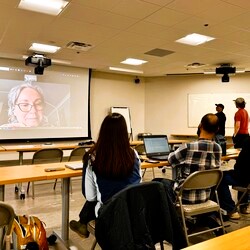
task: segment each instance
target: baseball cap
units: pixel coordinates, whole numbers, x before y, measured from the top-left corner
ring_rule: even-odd
[[[239,104],[244,103],[245,103],[245,102],[244,98],[240,97],[235,100],[232,100]]]
[[[218,107],[222,107],[220,108],[224,109],[224,105],[220,103],[221,104],[214,104]]]

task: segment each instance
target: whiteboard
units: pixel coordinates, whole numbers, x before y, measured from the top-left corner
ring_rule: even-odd
[[[123,116],[125,119],[127,126],[128,133],[132,135],[131,119],[130,118],[130,111],[128,107],[111,107],[111,113],[118,113],[122,115],[123,115]]]
[[[226,116],[226,128],[234,128],[234,115],[237,110],[234,100],[239,97],[243,97],[246,102],[246,110],[248,110],[248,104],[250,109],[250,93],[220,93],[218,94],[212,93],[208,94],[188,94],[188,127],[195,127],[197,128],[199,124],[201,119],[205,114],[210,113],[216,113],[216,108],[215,104],[222,103],[225,107],[223,111]]]

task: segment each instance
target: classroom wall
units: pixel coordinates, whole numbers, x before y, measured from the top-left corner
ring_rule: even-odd
[[[101,123],[110,110],[111,106],[120,107],[129,107],[130,111],[132,132],[133,132],[133,138],[136,139],[138,133],[144,132],[145,110],[144,111],[145,103],[145,86],[144,79],[140,78],[140,83],[135,85],[134,81],[135,77],[127,75],[113,74],[93,71],[91,81],[91,118],[92,138],[96,141]]]
[[[245,73],[243,74],[239,74],[230,77],[230,83],[221,83],[221,77],[214,75],[204,75],[174,76],[154,77],[145,79],[145,130],[155,133],[163,133],[168,135],[175,134],[196,134],[196,128],[188,128],[188,94],[215,93],[235,93],[235,98],[238,97],[237,93],[250,93],[250,73]],[[233,135],[233,128],[226,128],[226,135]],[[245,105],[250,115],[250,103]],[[208,112],[216,113],[216,112],[215,108]],[[237,111],[236,107],[233,112]],[[224,103],[222,99],[220,103]]]
[[[136,141],[138,133],[146,132],[157,133],[161,133],[169,135],[173,134],[196,134],[196,128],[188,128],[188,110],[187,106],[188,94],[215,93],[235,93],[235,98],[238,98],[237,93],[245,92],[250,93],[250,73],[231,75],[229,83],[221,83],[221,77],[213,75],[166,76],[160,77],[150,77],[146,78],[140,77],[140,84],[134,84],[135,76],[124,75],[93,71],[91,81],[91,119],[92,137],[94,141],[97,138],[100,126],[102,121],[109,111],[111,106],[125,106],[130,108],[131,120],[131,126],[133,130],[133,137]],[[1,157],[15,160],[18,154],[15,153],[8,155]],[[226,129],[226,135],[232,135],[232,129]],[[246,107],[250,114],[250,102]],[[210,111],[216,113],[215,109]]]

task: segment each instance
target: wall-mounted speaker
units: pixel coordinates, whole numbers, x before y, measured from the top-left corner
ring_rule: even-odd
[[[140,80],[137,76],[134,80],[135,85],[136,84],[139,84],[140,82]]]

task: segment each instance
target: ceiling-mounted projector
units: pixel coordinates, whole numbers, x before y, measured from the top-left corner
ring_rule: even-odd
[[[51,66],[51,59],[47,58],[43,55],[32,55],[34,56],[29,56],[25,61],[25,65],[30,66],[34,66],[35,68],[35,69],[34,73],[42,75],[45,67]]]
[[[216,68],[216,74],[220,74],[224,75],[222,77],[222,82],[229,82],[230,78],[229,79],[229,74],[235,74],[236,72],[236,67],[233,67],[229,64],[222,64],[221,66]]]
[[[220,67],[216,68],[216,74],[235,74],[236,72],[236,67],[229,66],[231,65],[229,64],[222,64]]]

